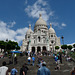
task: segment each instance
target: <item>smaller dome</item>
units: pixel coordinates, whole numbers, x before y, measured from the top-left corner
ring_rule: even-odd
[[[39,25],[48,25],[46,23],[42,18],[40,13],[39,17],[40,16],[38,20],[37,20],[35,24],[36,26]]]
[[[29,23],[29,28],[26,34],[30,34],[34,32],[31,30],[31,25]]]
[[[55,33],[55,30],[53,29],[51,24],[50,23],[49,33]]]

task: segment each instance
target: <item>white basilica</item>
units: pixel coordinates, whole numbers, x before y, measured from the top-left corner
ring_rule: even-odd
[[[42,51],[40,52],[45,51],[51,51],[55,50],[55,46],[59,46],[60,47],[61,46],[60,41],[60,37],[57,37],[56,34],[55,30],[53,29],[51,23],[50,26],[49,30],[45,21],[44,21],[41,15],[40,13],[39,19],[36,21],[34,28],[34,31],[32,31],[31,26],[30,24],[29,27],[28,31],[27,31],[24,39],[23,40],[22,47],[21,45],[21,49],[22,53],[24,51],[31,51],[29,52],[33,51],[31,52],[37,52]]]

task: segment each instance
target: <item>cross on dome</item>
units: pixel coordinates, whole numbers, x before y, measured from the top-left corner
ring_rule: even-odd
[[[31,29],[31,24],[29,24],[29,29]]]
[[[50,22],[50,27],[52,27],[52,24]]]
[[[40,17],[43,15],[40,13],[39,16]]]

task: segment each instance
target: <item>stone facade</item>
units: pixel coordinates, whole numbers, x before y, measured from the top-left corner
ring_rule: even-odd
[[[37,52],[41,51],[41,52],[45,50],[47,51],[51,51],[55,50],[55,46],[59,46],[60,47],[61,46],[60,41],[60,37],[57,37],[54,29],[53,30],[51,23],[50,26],[49,30],[46,23],[42,18],[40,13],[40,16],[38,20],[36,22],[34,27],[34,31],[31,30],[31,25],[29,25],[29,28],[25,36],[25,40],[24,38],[23,41],[21,48],[21,51],[28,51]]]

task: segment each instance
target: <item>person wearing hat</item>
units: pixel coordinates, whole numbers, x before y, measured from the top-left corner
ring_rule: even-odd
[[[50,71],[46,66],[46,62],[43,62],[42,65],[43,66],[39,68],[37,74],[38,75],[50,75]]]

